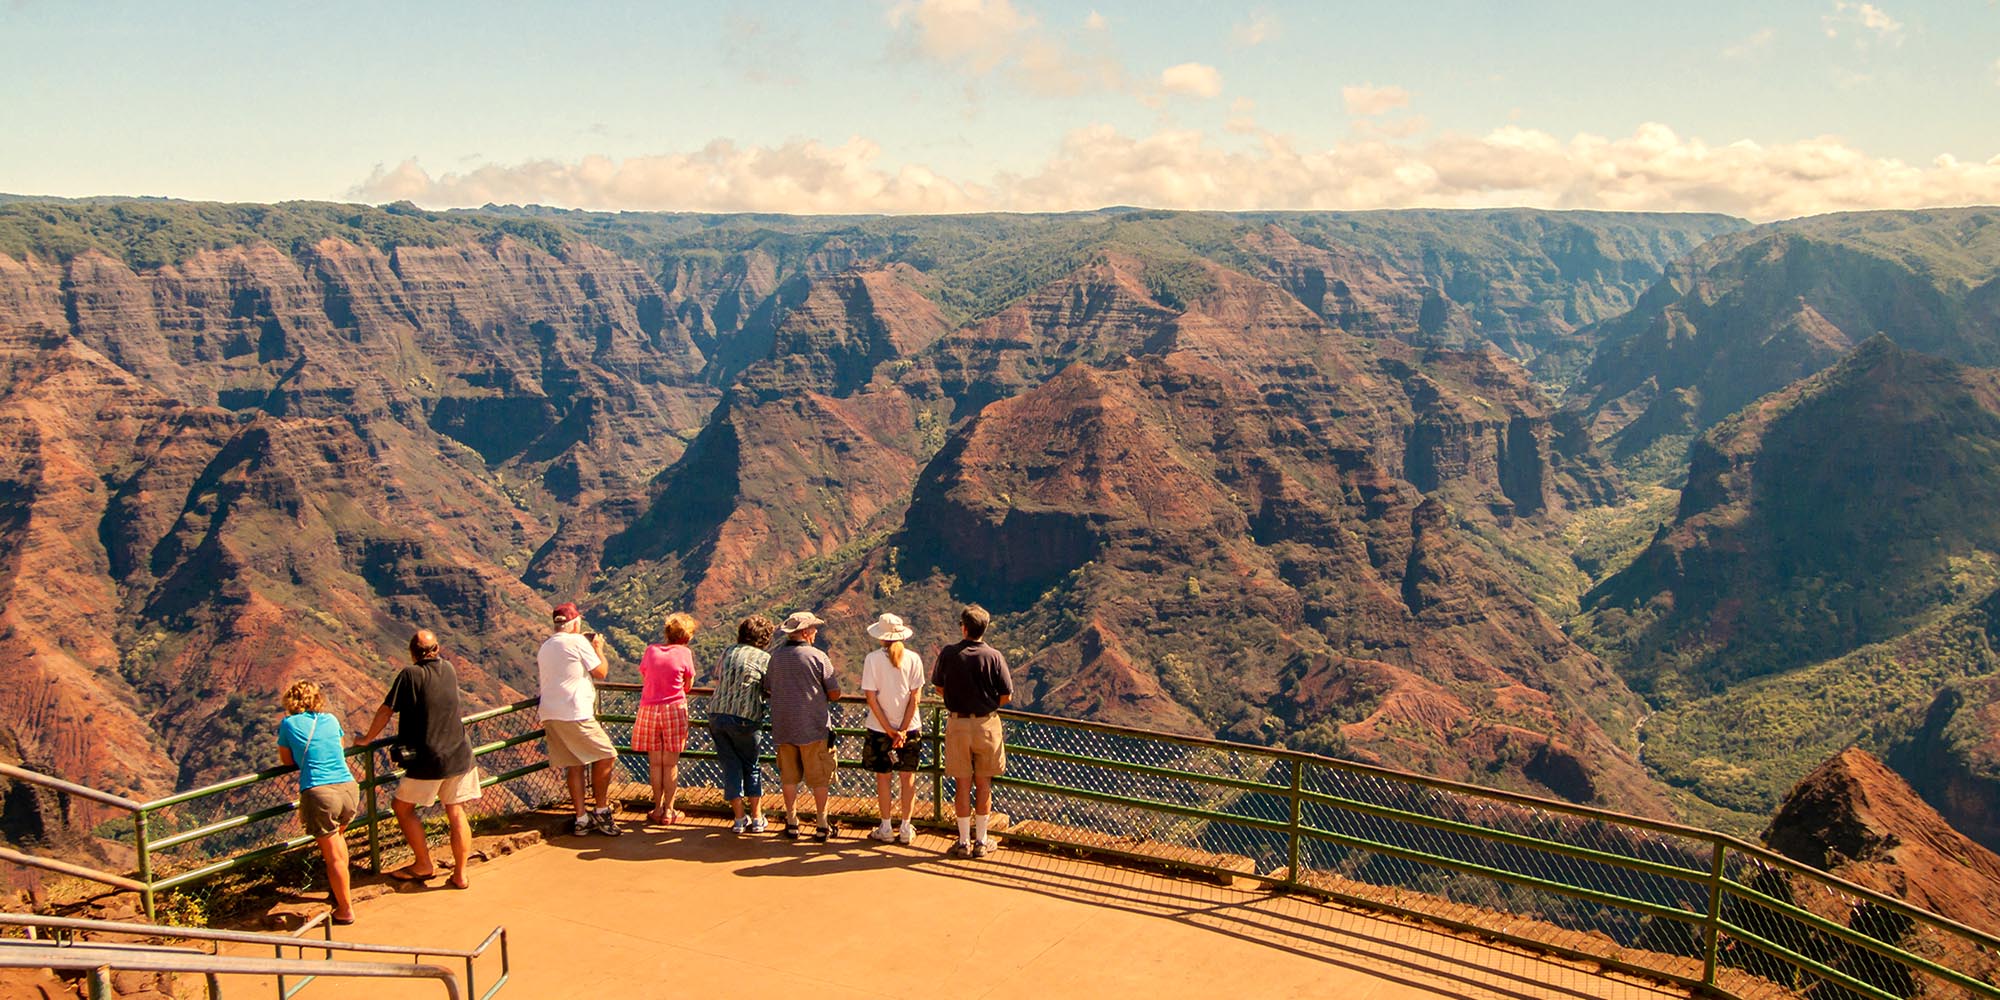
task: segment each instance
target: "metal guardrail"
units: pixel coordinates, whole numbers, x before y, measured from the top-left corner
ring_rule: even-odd
[[[379,979],[427,979],[439,982],[449,1000],[460,1000],[461,993],[452,971],[441,966],[319,960],[247,958],[170,951],[165,949],[142,951],[111,947],[76,946],[67,948],[0,949],[0,967],[71,971],[87,974],[90,1000],[111,1000],[115,995],[111,979],[113,970],[172,973],[199,973],[211,978],[218,975],[318,976]]]
[[[424,958],[463,960],[465,992],[482,1000],[488,1000],[510,980],[511,966],[505,927],[495,926],[475,949],[453,949],[370,942],[346,942],[333,939],[324,913],[292,934],[164,926],[156,924],[109,921],[28,914],[0,913],[0,926],[63,932],[67,934],[122,935],[207,942],[218,948],[223,943],[271,946],[274,958],[284,959],[286,948],[294,949],[302,960],[306,951],[322,952],[329,961],[335,952],[380,955],[410,955],[413,964],[420,964]],[[498,944],[500,973],[484,993],[478,992],[475,963]],[[311,973],[289,988],[284,974],[279,976],[279,994],[287,1000],[312,980]],[[316,927],[326,932],[319,940],[306,939],[303,935]],[[92,938],[89,948],[113,947]]]
[[[2000,939],[1717,832],[1311,754],[1005,710],[1009,770],[995,784],[995,809],[1011,817],[1008,837],[1254,882],[1392,913],[1736,1000],[1809,995],[1816,1000],[2000,999]],[[132,835],[150,916],[153,893],[219,876],[308,844],[287,822],[296,797],[294,769],[274,768],[138,805]],[[534,745],[541,731],[532,699],[469,716],[487,794],[479,810],[498,815],[566,800],[566,792]],[[386,741],[349,752],[360,757],[368,865],[379,872],[395,849],[382,842],[377,793],[400,776],[376,759]],[[646,761],[629,750],[638,686],[603,684],[599,715],[619,749],[626,780],[643,784]],[[943,730],[937,705],[926,705],[927,781],[919,794],[933,821],[944,821],[949,783],[937,765]],[[720,784],[699,691],[681,786]],[[865,705],[851,697],[835,708],[842,764],[858,762]],[[873,775],[843,766],[834,795],[874,801]]]

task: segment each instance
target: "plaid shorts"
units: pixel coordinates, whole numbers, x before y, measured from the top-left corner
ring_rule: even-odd
[[[689,741],[689,709],[686,699],[662,704],[642,705],[634,723],[631,746],[636,752],[663,752],[677,754],[684,752]]]

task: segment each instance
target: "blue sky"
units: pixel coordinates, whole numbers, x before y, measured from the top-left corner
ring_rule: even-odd
[[[1715,210],[1766,218],[1837,209],[2000,201],[2000,6],[1986,0],[1911,0],[1621,5],[1540,2],[1316,3],[1045,3],[1032,0],[864,0],[744,5],[595,3],[118,3],[0,0],[0,190],[40,195],[145,194],[228,200],[409,198],[433,206],[519,200],[598,208],[889,211],[1086,208],[1118,202],[1194,208],[1311,208],[1494,204]]]

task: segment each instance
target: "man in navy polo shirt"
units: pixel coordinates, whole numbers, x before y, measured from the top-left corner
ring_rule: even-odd
[[[1013,699],[1013,686],[1005,656],[982,640],[991,618],[985,608],[973,603],[961,611],[962,641],[944,648],[937,657],[930,683],[940,691],[947,712],[944,757],[945,773],[954,779],[958,840],[950,850],[951,855],[981,858],[997,846],[988,837],[993,777],[1005,772],[1005,754],[999,709]]]

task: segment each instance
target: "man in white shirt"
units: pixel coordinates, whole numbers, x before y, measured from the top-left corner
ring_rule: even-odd
[[[880,827],[870,836],[879,841],[913,842],[914,777],[921,765],[920,697],[925,681],[924,667],[918,654],[903,645],[914,633],[899,616],[884,613],[866,629],[868,635],[879,641],[883,647],[869,653],[863,662],[862,687],[869,708],[863,765],[877,776]],[[894,810],[893,782],[899,776],[901,784],[900,810]],[[901,833],[894,830],[891,817],[901,817]]]
[[[539,648],[540,712],[549,764],[564,771],[574,810],[573,832],[579,835],[594,831],[611,837],[621,834],[607,797],[617,751],[595,715],[596,689],[593,681],[607,677],[602,635],[585,631],[579,612],[574,603],[564,603],[553,610],[555,633]],[[595,810],[586,811],[584,791],[585,768],[588,772]]]

